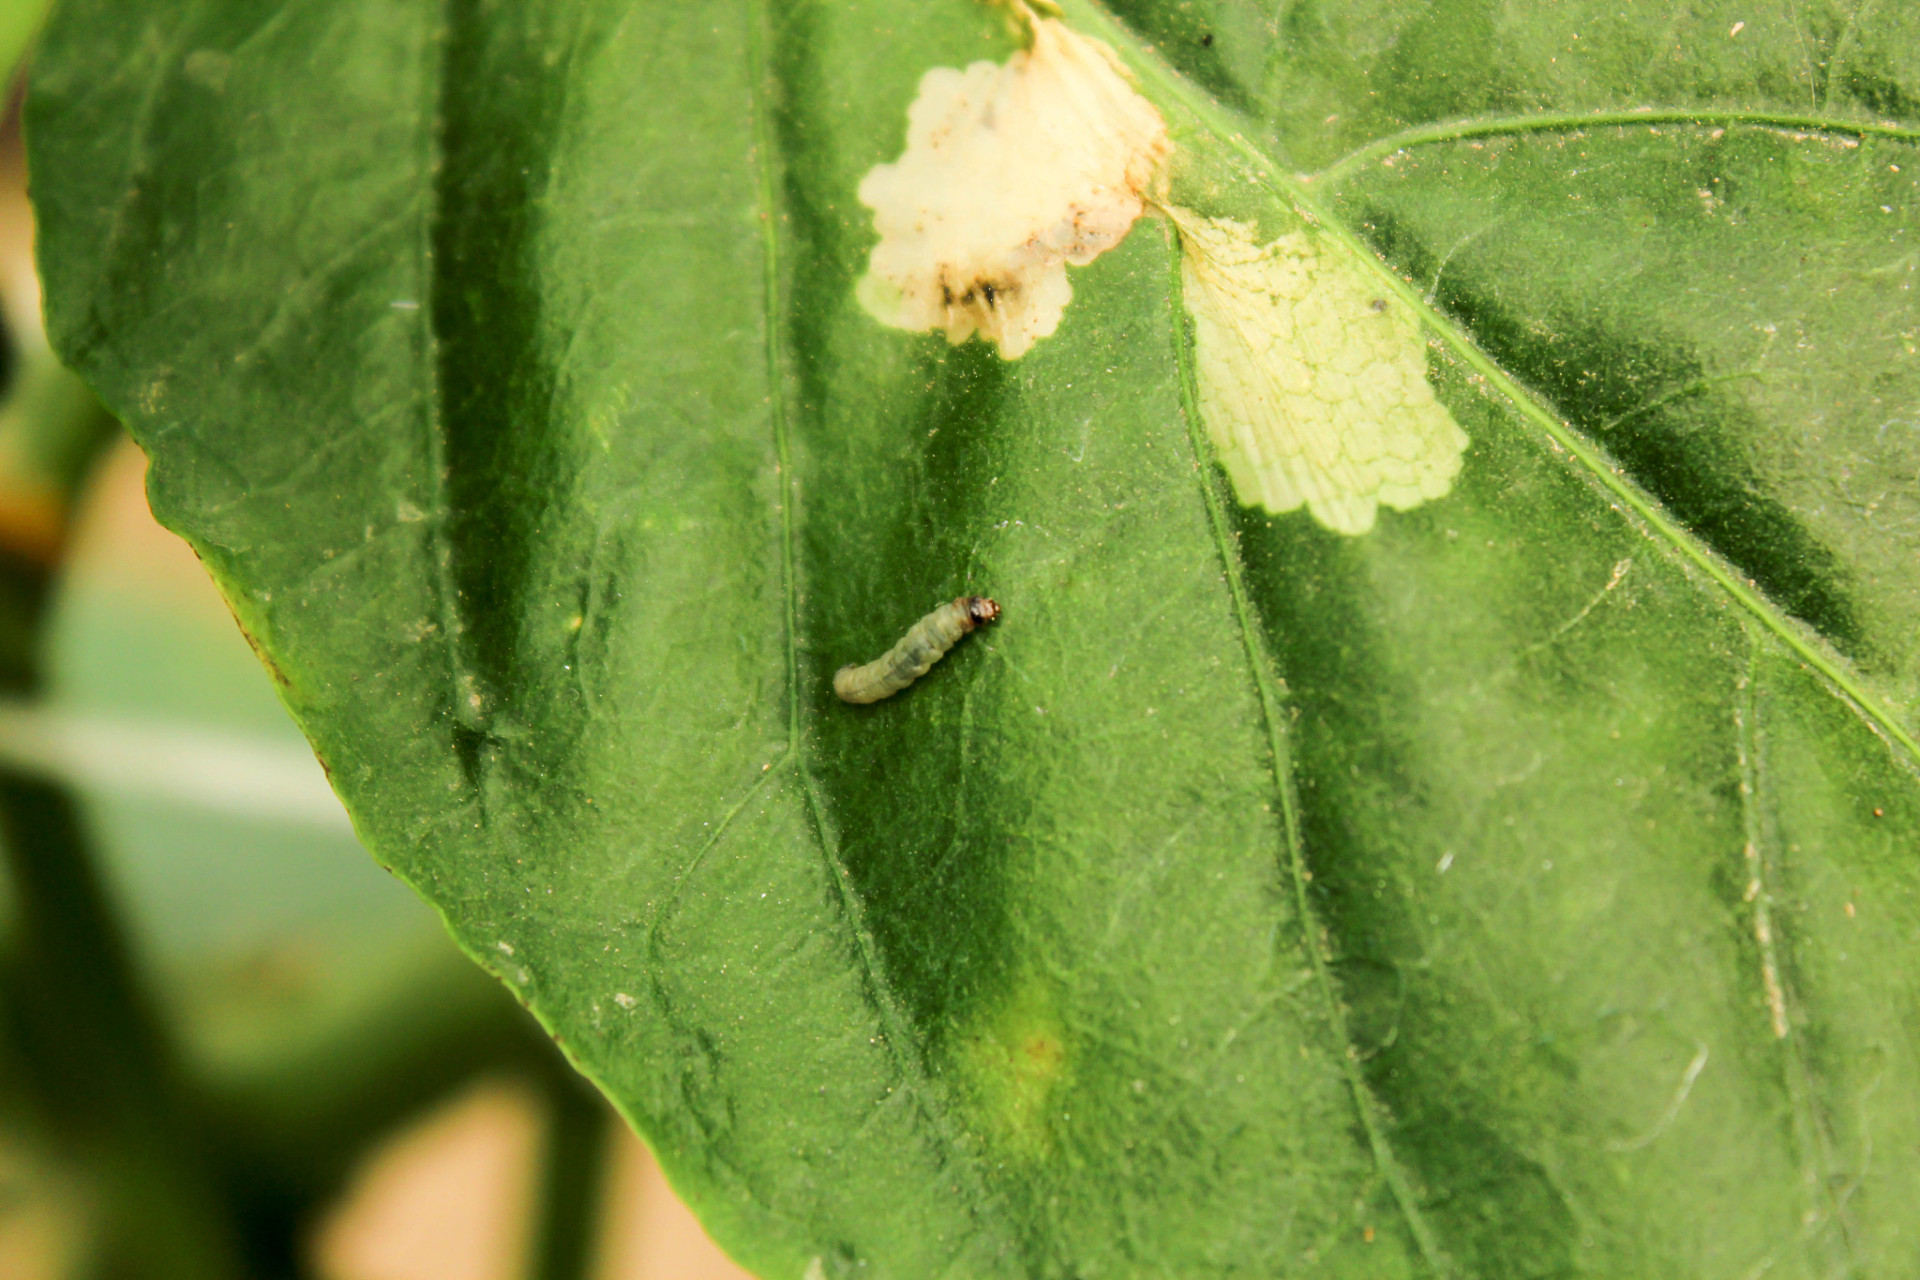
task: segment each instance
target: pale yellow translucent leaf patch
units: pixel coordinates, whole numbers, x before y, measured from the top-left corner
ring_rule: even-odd
[[[910,107],[907,149],[898,161],[871,169],[858,189],[881,237],[858,291],[863,307],[885,324],[911,330],[941,329],[955,345],[978,332],[1012,360],[1055,331],[1072,293],[1065,266],[1084,265],[1119,242],[1144,211],[1142,196],[1168,150],[1166,127],[1156,109],[1135,91],[1111,48],[1021,8],[1032,34],[1032,45],[1001,64],[977,61],[963,71],[940,67],[927,72]]]
[[[1445,407],[1436,400],[1426,378],[1426,345],[1417,320],[1404,302],[1383,294],[1343,247],[1304,227],[1261,246],[1251,225],[1169,209],[1181,233],[1184,300],[1194,322],[1197,383],[1202,417],[1241,502],[1278,513],[1305,505],[1322,526],[1355,535],[1371,530],[1380,504],[1404,511],[1448,492],[1468,439]]]

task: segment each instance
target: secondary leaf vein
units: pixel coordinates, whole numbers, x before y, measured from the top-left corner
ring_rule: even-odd
[[[774,128],[766,91],[771,71],[766,42],[771,17],[765,0],[752,7],[747,45],[758,205],[762,242],[765,360],[769,406],[778,475],[788,745],[810,825],[853,945],[863,987],[882,1024],[885,1051],[895,1067],[902,1089],[942,1143],[944,1155],[958,1163],[961,1144],[938,1100],[928,1096],[929,1082],[915,1052],[912,1026],[887,985],[876,941],[866,923],[858,890],[841,855],[801,749],[802,715],[799,679],[797,548],[789,408],[786,396],[779,321],[781,285]],[[977,1203],[988,1199],[983,1188],[975,1187]]]
[[[1920,741],[1843,661],[1809,637],[1716,551],[1682,526],[1605,457],[1601,450],[1518,383],[1467,332],[1379,258],[1378,254],[1346,223],[1332,216],[1311,190],[1317,180],[1289,175],[1231,123],[1216,104],[1139,46],[1132,36],[1097,0],[1083,0],[1074,10],[1087,14],[1109,42],[1130,52],[1131,65],[1241,156],[1259,183],[1302,217],[1345,246],[1385,289],[1409,305],[1444,346],[1581,466],[1649,536],[1665,542],[1826,680],[1831,690],[1861,712],[1884,740],[1896,745],[1908,769],[1920,762]],[[1722,119],[1737,123],[1813,128],[1920,140],[1920,130],[1900,126],[1751,112],[1670,111],[1514,118],[1506,123],[1509,129],[1529,124],[1565,128],[1665,120],[1707,124]],[[1470,122],[1429,131],[1434,139],[1465,135],[1477,126]]]
[[[1747,127],[1830,133],[1859,137],[1881,137],[1906,142],[1920,142],[1920,129],[1890,122],[1863,121],[1824,114],[1688,108],[1634,108],[1581,113],[1567,112],[1448,121],[1411,128],[1359,148],[1304,179],[1317,186],[1337,185],[1350,179],[1355,173],[1386,158],[1417,147],[1472,139],[1598,128],[1682,124],[1710,127]]]
[[[1751,925],[1760,960],[1760,978],[1770,1029],[1782,1052],[1781,1081],[1789,1109],[1793,1144],[1807,1205],[1804,1238],[1812,1241],[1831,1225],[1825,1242],[1832,1253],[1830,1273],[1847,1276],[1858,1274],[1847,1223],[1835,1191],[1841,1180],[1830,1117],[1824,1112],[1800,1031],[1809,1020],[1796,1014],[1794,986],[1785,968],[1785,954],[1773,910],[1774,874],[1767,848],[1773,842],[1764,822],[1763,792],[1765,783],[1764,746],[1755,687],[1761,640],[1749,631],[1744,663],[1736,681],[1733,703],[1743,834],[1743,857],[1748,877],[1744,897],[1751,908]]]
[[[1183,413],[1212,538],[1221,561],[1247,665],[1259,699],[1282,828],[1284,857],[1283,867],[1299,921],[1301,945],[1310,958],[1317,994],[1339,1045],[1350,1051],[1355,1045],[1323,948],[1315,910],[1309,896],[1299,812],[1289,749],[1282,720],[1281,693],[1275,686],[1273,661],[1255,619],[1216,476],[1216,468],[1200,418],[1198,389],[1179,297],[1181,253],[1175,228],[1165,223],[1172,286],[1168,304]],[[1352,1052],[1338,1053],[1343,1076],[1375,1162],[1430,1269],[1443,1278],[1453,1273],[1435,1232],[1422,1213],[1411,1181],[1396,1157],[1380,1119],[1377,1104]]]

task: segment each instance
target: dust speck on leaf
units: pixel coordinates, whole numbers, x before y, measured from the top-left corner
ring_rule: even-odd
[[[938,67],[925,73],[909,111],[907,148],[898,161],[872,168],[858,188],[881,236],[857,295],[867,311],[884,324],[910,330],[942,329],[954,345],[979,332],[1011,360],[1057,329],[1072,293],[1065,266],[1086,264],[1121,241],[1144,210],[1143,196],[1168,152],[1167,128],[1156,109],[1132,88],[1117,57],[1106,45],[1019,6],[1032,34],[1032,44],[1002,64],[980,61],[962,70]]]
[[[1402,511],[1446,494],[1459,470],[1468,438],[1427,384],[1425,341],[1409,308],[1379,297],[1368,274],[1348,260],[1350,251],[1304,225],[1262,246],[1248,223],[1168,208],[1181,236],[1184,303],[1193,318],[1200,412],[1240,501],[1276,513],[1305,507],[1326,528],[1353,536],[1371,530],[1381,503]]]

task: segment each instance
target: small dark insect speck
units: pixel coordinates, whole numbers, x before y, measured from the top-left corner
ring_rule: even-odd
[[[1371,309],[1377,313],[1386,311],[1388,305],[1387,299],[1379,298],[1375,298],[1370,304]]]
[[[1201,38],[1201,44],[1205,47],[1210,48],[1213,44],[1215,36],[1211,33],[1205,33]]]

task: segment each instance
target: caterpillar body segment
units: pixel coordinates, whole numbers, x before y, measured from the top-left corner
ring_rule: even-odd
[[[834,692],[848,703],[863,704],[880,701],[907,687],[925,673],[967,633],[998,618],[1000,609],[994,600],[982,597],[961,597],[940,606],[918,621],[888,652],[870,663],[842,667],[834,677]]]

